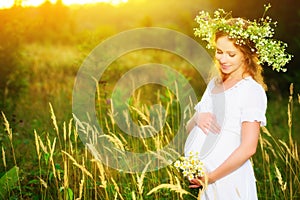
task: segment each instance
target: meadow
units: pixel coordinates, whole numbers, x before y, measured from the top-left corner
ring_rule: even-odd
[[[13,47],[18,47],[17,65],[12,65],[15,73],[5,71],[0,73],[7,73],[14,87],[5,87],[4,94],[6,104],[1,111],[0,145],[1,149],[0,174],[0,199],[79,199],[163,199],[198,199],[199,189],[188,189],[189,183],[171,163],[183,154],[177,149],[168,149],[170,156],[160,158],[160,162],[169,164],[156,170],[148,170],[157,163],[143,163],[144,168],[139,172],[130,173],[111,167],[107,162],[101,162],[92,154],[88,145],[84,145],[79,134],[82,126],[72,114],[72,96],[75,79],[82,62],[94,47],[105,38],[124,29],[152,23],[156,25],[169,24],[162,20],[141,16],[129,25],[124,20],[116,27],[100,20],[104,24],[96,29],[85,31],[84,27],[96,26],[90,22],[82,20],[75,36],[64,32],[59,37],[46,27],[43,33],[37,32],[34,39],[33,35],[26,33],[26,42],[22,41],[20,45],[8,44],[7,53],[16,51]],[[186,107],[186,116],[182,113],[180,102],[180,94],[158,85],[143,86],[133,92],[128,101],[128,109],[124,115],[124,120],[129,130],[132,125],[126,122],[126,116],[130,116],[137,125],[156,129],[151,121],[153,120],[152,105],[163,105],[165,112],[157,111],[157,120],[165,122],[155,136],[146,138],[129,137],[115,122],[116,108],[109,100],[115,85],[122,75],[136,66],[148,63],[163,63],[186,77],[200,99],[205,87],[205,82],[192,65],[181,58],[167,52],[147,49],[126,54],[111,63],[97,84],[95,95],[95,108],[98,122],[106,138],[121,155],[127,152],[153,153],[156,149],[163,149],[177,134],[181,120],[185,122],[192,114],[193,103]],[[259,199],[272,200],[300,199],[300,161],[299,157],[300,105],[299,83],[294,80],[284,84],[290,86],[277,91],[279,82],[274,84],[274,79],[265,80],[269,86],[267,115],[268,125],[262,128],[257,152],[252,159],[256,176]],[[181,15],[182,19],[171,23],[167,26],[177,29],[183,24],[187,26],[183,33],[190,28],[185,22],[189,15]],[[173,76],[166,79],[175,85],[179,84]],[[128,160],[115,162],[120,166],[128,164]],[[82,12],[76,15],[79,19],[89,14]],[[113,13],[106,10],[109,16],[113,24]],[[31,28],[36,31],[39,24],[33,24]],[[7,37],[13,37],[8,28]],[[95,134],[93,129],[88,134]],[[161,24],[155,24],[155,19]],[[54,29],[63,27],[57,25]],[[10,63],[8,58],[5,64]],[[139,131],[140,135],[146,134]]]
[[[3,112],[2,117],[4,129],[1,135],[2,149],[2,162],[0,166],[3,171],[1,181],[2,187],[1,194],[3,198],[44,199],[197,199],[197,191],[189,189],[187,180],[171,165],[155,171],[148,172],[146,167],[142,173],[126,173],[109,167],[98,161],[82,143],[78,134],[78,127],[72,117],[72,90],[77,68],[76,58],[80,57],[80,53],[71,47],[61,46],[52,47],[48,46],[28,45],[24,51],[30,52],[33,56],[27,56],[27,61],[31,67],[32,76],[28,93],[22,97],[17,105],[14,122],[8,122]],[[299,94],[294,94],[291,84],[291,95],[284,100],[269,103],[268,114],[268,121],[270,125],[262,129],[258,152],[253,158],[260,199],[299,199],[299,178],[300,162],[298,152],[299,148],[295,133],[299,130],[296,120],[299,116],[300,100]],[[149,125],[149,98],[145,98],[140,93],[153,96],[156,102],[170,108],[166,114],[168,116],[167,123],[162,129],[158,136],[141,141],[128,137],[124,137],[124,133],[113,124],[113,118],[108,114],[99,115],[99,122],[103,124],[103,131],[112,138],[117,148],[123,151],[138,151],[145,152],[162,148],[176,133],[180,111],[176,105],[179,104],[176,94],[169,94],[165,88],[142,88],[132,96],[130,113],[137,123]],[[103,79],[110,80],[110,76],[115,77],[117,72],[126,71],[131,66],[132,58],[137,57],[141,60],[145,59],[140,58],[142,53],[137,52],[132,55],[127,55],[112,64]],[[109,81],[105,84],[99,84],[99,93],[96,100],[99,113],[111,113],[113,109],[112,105],[105,103],[111,92],[113,81]],[[175,60],[172,56],[160,53],[160,59],[156,53],[150,51],[146,62],[164,59],[164,63],[172,62],[175,66],[183,62],[179,59]],[[188,76],[193,76],[192,70],[186,70],[192,67],[187,65],[179,69]],[[196,87],[199,81],[190,83]],[[134,59],[139,63],[145,62]],[[284,106],[284,110],[277,108]],[[52,58],[56,58],[54,64]],[[199,96],[202,96],[199,88]],[[39,63],[38,67],[35,63]]]

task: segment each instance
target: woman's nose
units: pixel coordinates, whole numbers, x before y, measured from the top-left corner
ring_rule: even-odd
[[[226,62],[227,58],[225,54],[221,54],[223,55],[220,55],[219,59],[218,57],[219,62],[223,63]]]

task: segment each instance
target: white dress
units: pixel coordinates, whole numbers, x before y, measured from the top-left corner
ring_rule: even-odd
[[[186,156],[189,151],[197,151],[201,153],[199,157],[204,163],[207,171],[211,171],[220,166],[241,143],[241,126],[243,121],[247,121],[252,122],[256,121],[260,122],[262,127],[266,125],[266,118],[265,116],[267,104],[267,99],[266,94],[262,86],[255,81],[250,77],[246,77],[230,88],[221,93],[215,94],[211,92],[215,85],[214,79],[210,81],[203,95],[201,100],[195,107],[196,112],[210,112],[216,115],[217,120],[222,129],[219,134],[208,133],[208,135],[204,134],[200,128],[196,126],[190,133],[185,144],[185,152]],[[239,168],[230,174],[218,180],[214,183],[209,185],[201,197],[201,200],[257,200],[256,182],[252,165],[249,159]]]

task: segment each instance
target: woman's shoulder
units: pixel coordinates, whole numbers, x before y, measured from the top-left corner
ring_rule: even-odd
[[[243,85],[242,83],[242,87],[240,91],[241,93],[242,99],[245,101],[253,101],[257,100],[265,102],[267,101],[267,97],[266,92],[261,84],[260,84],[251,77],[247,77],[247,79],[246,77]]]
[[[267,105],[267,97],[266,92],[261,84],[260,84],[251,77],[247,77],[242,85],[240,92],[240,99],[242,103],[243,104],[241,104],[243,108],[249,108],[254,106],[254,107],[258,108],[265,109]]]
[[[216,84],[217,80],[218,82],[218,78],[219,77],[215,76],[211,78],[207,85],[207,87],[212,89]]]
[[[260,91],[265,93],[265,91],[262,85],[260,84],[256,81],[250,76],[249,76],[245,78],[244,77],[244,81],[245,85],[244,83],[243,85],[246,90],[246,91],[250,92],[251,91]]]

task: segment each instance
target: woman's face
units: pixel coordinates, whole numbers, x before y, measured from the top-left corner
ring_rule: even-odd
[[[242,52],[239,49],[235,47],[234,43],[230,40],[229,40],[227,36],[222,36],[216,40],[216,48],[215,57],[218,62],[219,62],[220,66],[219,66],[222,73],[238,78],[243,75],[244,69],[244,56]]]

